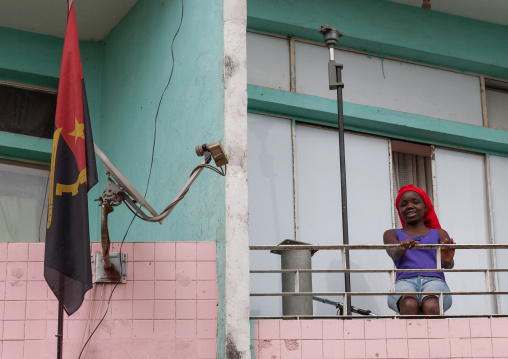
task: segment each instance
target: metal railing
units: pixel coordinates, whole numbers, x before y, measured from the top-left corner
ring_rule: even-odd
[[[321,250],[341,250],[343,269],[290,269],[268,270],[250,270],[250,274],[287,273],[294,273],[295,292],[273,292],[265,293],[259,292],[250,294],[251,297],[260,297],[275,296],[279,297],[292,296],[307,296],[311,297],[322,296],[342,296],[344,308],[352,296],[377,296],[399,294],[421,295],[421,292],[395,292],[395,283],[396,273],[405,272],[437,272],[452,273],[467,272],[471,273],[483,272],[485,276],[485,291],[479,291],[424,292],[426,294],[439,296],[440,315],[402,315],[398,314],[390,315],[363,316],[353,315],[290,315],[268,316],[251,316],[250,319],[284,319],[351,318],[355,319],[362,318],[423,318],[440,317],[444,318],[477,317],[507,317],[508,314],[491,314],[445,315],[443,311],[443,295],[489,295],[495,297],[497,311],[499,311],[499,295],[507,295],[508,291],[498,291],[497,273],[508,272],[508,268],[493,268],[445,269],[441,268],[441,256],[440,249],[487,249],[491,250],[491,255],[494,256],[497,249],[508,249],[508,244],[453,244],[419,245],[417,249],[432,249],[436,250],[437,269],[349,269],[345,268],[346,262],[346,253],[351,250],[384,250],[401,248],[398,244],[388,245],[350,245],[253,245],[248,248],[254,251],[273,251],[306,250],[314,251]],[[300,273],[388,273],[390,277],[391,291],[385,292],[299,292]],[[490,278],[492,273],[495,279]]]

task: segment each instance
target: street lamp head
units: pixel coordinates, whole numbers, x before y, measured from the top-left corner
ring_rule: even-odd
[[[318,31],[323,34],[323,39],[328,48],[333,48],[337,45],[339,38],[343,36],[343,33],[338,30],[335,28],[328,25],[323,25],[319,27]]]

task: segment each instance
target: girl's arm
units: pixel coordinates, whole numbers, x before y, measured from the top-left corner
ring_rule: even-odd
[[[393,249],[386,249],[387,253],[393,260],[397,260],[401,258],[405,255],[407,249],[415,248],[418,243],[411,238],[407,238],[399,243],[396,237],[395,229],[391,229],[384,232],[383,238],[384,244],[400,244],[401,248]]]
[[[441,249],[442,268],[449,269],[453,268],[454,266],[454,259],[455,249]],[[443,244],[455,244],[454,240],[450,238],[448,234],[445,230],[440,229],[438,230],[439,234],[440,243]]]

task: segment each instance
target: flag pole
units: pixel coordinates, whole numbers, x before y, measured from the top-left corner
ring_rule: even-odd
[[[82,306],[85,293],[93,287],[90,260],[90,246],[88,204],[88,192],[97,182],[97,173],[90,121],[80,54],[75,11],[72,0],[68,0],[67,24],[62,55],[55,120],[55,129],[53,139],[49,190],[44,263],[44,276],[48,285],[58,300],[57,359],[63,359],[63,338],[64,310],[69,317]]]
[[[324,41],[329,50],[329,61],[328,65],[329,85],[329,89],[337,91],[338,124],[339,136],[340,173],[341,181],[342,218],[343,240],[343,244],[349,244],[348,225],[347,195],[346,180],[345,150],[344,139],[343,106],[342,88],[344,87],[341,77],[341,73],[343,65],[335,62],[334,53],[338,40],[343,34],[336,29],[327,25],[323,25],[318,30],[323,36]],[[350,316],[352,312],[351,305],[351,297],[346,294],[351,292],[350,272],[344,273],[345,281],[345,287],[344,306],[346,310],[346,315]],[[343,255],[344,265],[344,269],[350,269],[349,251],[345,250]]]
[[[63,326],[64,308],[62,302],[59,301],[58,320],[58,331],[56,336],[57,338],[57,359],[62,359],[63,351]]]

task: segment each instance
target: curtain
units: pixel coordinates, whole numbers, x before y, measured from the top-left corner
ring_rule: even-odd
[[[394,202],[399,190],[404,185],[412,184],[424,190],[432,201],[433,197],[432,174],[431,159],[428,157],[397,152],[393,152],[393,167],[394,185],[395,189],[394,194]],[[394,208],[395,227],[400,228],[402,227],[396,208]]]
[[[49,172],[45,170],[23,167],[0,163],[0,242],[35,242],[44,241],[47,215],[47,185]]]

